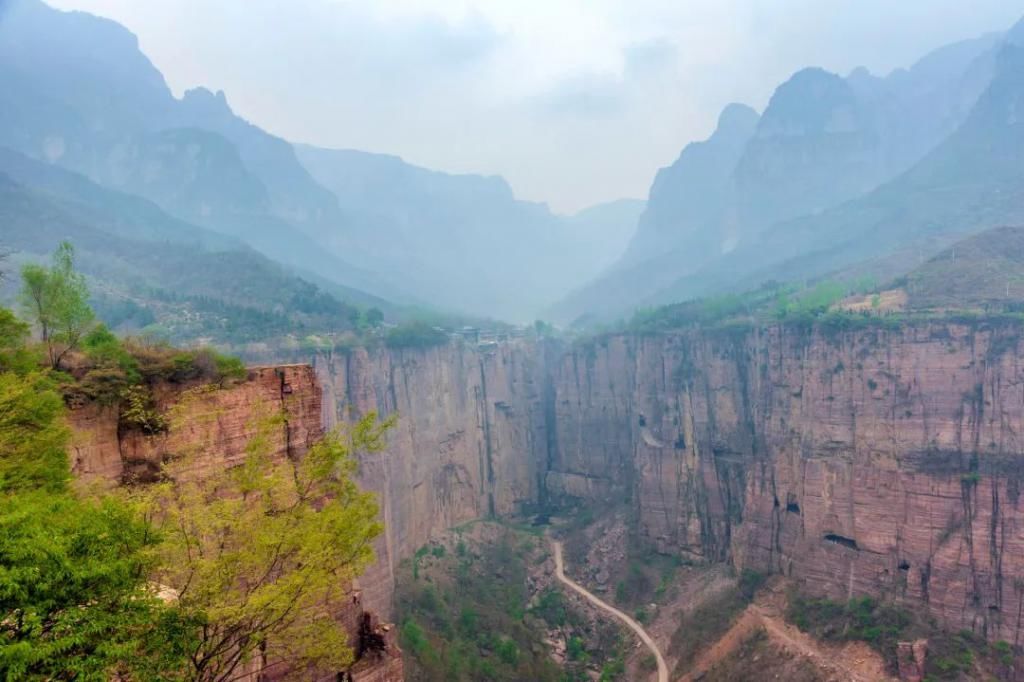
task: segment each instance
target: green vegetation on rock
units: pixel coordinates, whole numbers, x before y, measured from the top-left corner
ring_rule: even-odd
[[[353,659],[346,629],[335,619],[314,616],[349,602],[349,583],[373,559],[372,540],[380,531],[374,497],[355,486],[353,451],[379,451],[390,421],[379,423],[371,413],[346,432],[328,435],[299,459],[270,457],[270,438],[281,428],[281,416],[264,418],[240,466],[193,477],[184,475],[206,444],[198,443],[193,453],[178,453],[158,484],[126,486],[105,492],[73,485],[67,452],[70,433],[64,423],[66,404],[88,399],[120,406],[120,425],[153,434],[171,427],[170,417],[156,412],[150,391],[154,382],[194,382],[197,398],[247,374],[239,361],[208,351],[187,351],[119,339],[102,326],[84,328],[91,315],[74,312],[77,338],[67,336],[62,303],[84,304],[86,292],[70,262],[70,249],[60,249],[54,271],[26,270],[25,289],[39,294],[34,324],[49,330],[46,342],[32,343],[27,325],[0,308],[0,677],[9,680],[176,680],[209,681],[230,679],[261,655],[303,668],[344,669]],[[510,661],[518,652],[505,645],[501,657]],[[60,293],[68,281],[73,294]]]
[[[865,641],[881,654],[893,672],[897,670],[897,642],[927,639],[928,652],[925,662],[926,680],[990,679],[1009,679],[1005,674],[1015,665],[1020,651],[1004,641],[990,643],[981,635],[967,630],[951,633],[942,629],[930,618],[893,604],[884,603],[869,597],[859,597],[844,603],[822,598],[813,598],[798,594],[791,594],[786,617],[801,629],[824,641]]]
[[[528,587],[529,569],[550,559],[542,538],[509,525],[477,522],[454,536],[454,551],[448,551],[440,541],[420,548],[402,567],[398,575],[396,597],[402,647],[412,655],[406,658],[406,679],[435,682],[526,680],[569,682],[588,679],[588,674],[600,675],[605,682],[623,679],[624,670],[618,626],[607,622],[595,632],[585,617],[573,609],[558,585],[552,584],[531,597]],[[545,639],[549,631],[556,640],[565,636],[565,662],[561,666],[551,659],[552,647]]]

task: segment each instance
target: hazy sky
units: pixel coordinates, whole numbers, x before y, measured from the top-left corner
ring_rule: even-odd
[[[623,196],[645,197],[656,169],[673,161],[685,143],[708,135],[722,106],[740,100],[762,110],[775,86],[798,68],[815,64],[844,74],[860,64],[879,74],[910,63],[934,46],[1011,26],[1024,9],[1005,0],[576,0],[49,0],[54,6],[105,15],[129,26],[176,93],[197,85],[225,90],[235,111],[269,131],[295,141],[397,154],[411,162],[448,171],[504,174],[520,197],[546,202],[562,213]]]

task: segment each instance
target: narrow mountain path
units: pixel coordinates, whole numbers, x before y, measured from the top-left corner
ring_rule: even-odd
[[[565,575],[564,570],[562,543],[552,539],[556,568],[556,576],[558,580],[582,596],[596,606],[610,613],[623,622],[638,635],[644,644],[649,648],[656,658],[658,682],[669,682],[669,673],[664,658],[653,640],[646,632],[640,624],[626,614],[605,602]]]

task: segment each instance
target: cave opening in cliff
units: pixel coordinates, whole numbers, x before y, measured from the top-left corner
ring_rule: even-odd
[[[856,550],[859,550],[857,543],[854,539],[833,533],[829,533],[824,536],[824,540]]]

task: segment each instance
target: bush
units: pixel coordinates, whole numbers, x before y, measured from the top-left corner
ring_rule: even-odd
[[[621,678],[625,673],[625,664],[620,654],[606,663],[603,667],[599,678],[599,682],[610,682]],[[653,655],[649,655],[641,661],[641,667],[643,668],[647,659],[650,658],[653,664],[649,670],[656,670],[656,661]]]
[[[196,350],[181,350],[161,342],[150,342],[134,339],[126,341],[124,345],[127,351],[135,360],[142,379],[150,383],[158,381],[167,381],[173,383],[183,383],[199,380],[222,384],[227,382],[244,380],[249,373],[240,359],[222,354],[211,348],[203,348]]]
[[[499,658],[507,665],[514,666],[517,664],[519,656],[519,650],[514,640],[502,638],[496,646],[496,652]]]
[[[389,330],[385,338],[385,342],[388,347],[396,349],[415,348],[429,348],[447,344],[448,336],[442,331],[422,322],[412,322]]]
[[[93,367],[106,369],[115,368],[119,369],[125,376],[126,381],[135,383],[141,380],[138,362],[120,340],[105,325],[99,325],[84,338],[82,346],[87,359]]]
[[[586,651],[583,640],[579,637],[574,636],[570,638],[567,644],[567,654],[569,659],[575,661],[585,661],[589,659],[589,656]]]
[[[128,376],[120,367],[101,367],[88,371],[78,383],[76,387],[72,385],[71,390],[75,389],[87,398],[92,400],[102,405],[109,406],[119,404],[131,384]]]
[[[561,626],[565,624],[567,616],[563,595],[561,591],[549,588],[541,594],[537,603],[531,610],[531,612],[541,618],[551,626]]]
[[[806,631],[823,640],[836,641],[858,640],[867,642],[879,650],[891,665],[895,665],[896,651],[896,642],[904,636],[912,622],[909,612],[896,607],[881,604],[869,597],[856,598],[844,603],[823,599],[806,598],[802,596],[792,596],[785,616],[802,630]]]
[[[403,623],[400,634],[402,646],[413,653],[416,657],[423,657],[429,650],[429,643],[423,630],[413,619],[408,619]]]
[[[168,420],[157,411],[151,394],[144,386],[130,386],[122,394],[123,403],[119,418],[120,426],[130,429],[137,429],[148,435],[153,435],[166,432],[169,427]]]

